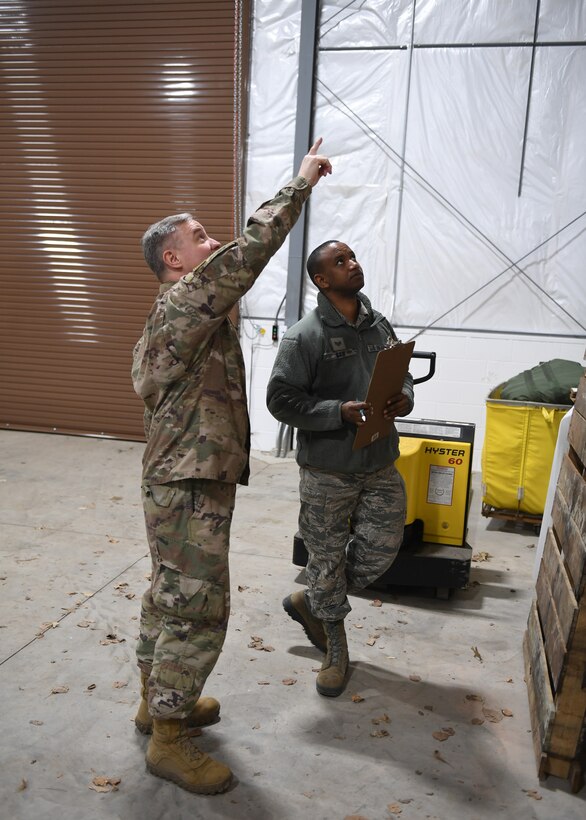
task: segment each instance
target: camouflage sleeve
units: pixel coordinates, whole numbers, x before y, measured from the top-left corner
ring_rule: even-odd
[[[224,320],[230,310],[250,288],[271,258],[281,246],[300,215],[303,206],[312,189],[303,177],[296,177],[271,200],[263,204],[249,219],[242,236],[221,248],[205,260],[200,266],[177,282],[170,291],[166,306],[165,322],[167,334],[172,340],[174,351],[180,360],[187,363]]]
[[[312,431],[320,431],[337,429],[343,426],[341,414],[341,400],[322,399],[310,393],[312,381],[312,364],[309,356],[316,345],[284,337],[279,347],[267,389],[267,406],[272,415],[278,420],[296,428]]]

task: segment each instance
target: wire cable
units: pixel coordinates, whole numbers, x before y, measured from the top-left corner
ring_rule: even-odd
[[[324,32],[319,35],[319,40],[326,36],[331,31],[339,25],[350,17],[359,12],[365,4],[366,0],[363,0],[360,6],[356,9],[349,15],[342,20],[339,21]],[[346,5],[333,14],[326,20],[323,23],[323,27],[329,23],[341,14],[347,9],[354,4],[355,0],[350,0]]]
[[[325,100],[343,114],[358,123],[364,133],[372,139],[378,140],[390,153],[383,152],[400,168],[407,169],[406,174],[422,187],[451,214],[457,216],[459,222],[471,231],[487,247],[493,252],[509,263],[508,268],[495,276],[494,280],[511,268],[515,266],[522,275],[582,329],[586,329],[574,316],[561,305],[530,276],[523,269],[518,266],[518,262],[524,259],[540,247],[545,244],[585,215],[586,211],[572,220],[550,237],[515,262],[489,237],[427,180],[379,134],[367,123],[331,89],[321,80],[317,78],[319,82],[349,113],[335,106],[322,92],[318,91]],[[491,283],[492,279],[485,283],[480,289]],[[451,308],[445,315],[456,308]]]
[[[482,285],[432,322],[427,325],[414,335],[410,341],[417,338],[451,312],[455,310],[471,298],[505,274],[519,263],[560,234],[560,233],[586,215],[586,210],[569,223],[544,240],[531,250],[510,265],[494,277]],[[581,328],[586,331],[586,327],[575,319],[574,320]],[[540,290],[540,286],[534,283]]]
[[[278,320],[279,314],[286,300],[286,293],[285,293],[277,309],[275,316],[274,323],[277,324]]]

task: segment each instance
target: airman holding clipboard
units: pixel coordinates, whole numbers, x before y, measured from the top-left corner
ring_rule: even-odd
[[[373,308],[362,291],[365,275],[350,246],[335,239],[322,244],[308,256],[307,272],[318,289],[317,307],[287,331],[281,342],[267,389],[267,407],[278,420],[297,429],[297,461],[300,467],[300,532],[308,552],[307,589],[294,592],[282,602],[287,613],[303,627],[312,643],[327,654],[315,684],[320,695],[337,696],[345,689],[348,666],[348,652],[343,620],[351,609],[346,593],[366,588],[390,567],[402,542],[406,502],[403,481],[394,464],[399,454],[394,418],[407,415],[413,410],[413,380],[407,369],[414,343],[400,344],[388,320]]]

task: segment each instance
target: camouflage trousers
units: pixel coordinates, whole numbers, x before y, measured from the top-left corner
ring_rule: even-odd
[[[300,468],[300,501],[299,528],[308,553],[306,570],[309,604],[313,615],[321,620],[334,621],[344,618],[351,610],[346,592],[362,590],[382,575],[391,566],[402,542],[406,510],[406,497],[403,479],[394,464],[372,473],[348,474],[326,472],[304,468]]]
[[[156,718],[184,718],[191,712],[220,654],[225,638],[230,608],[229,571],[228,557],[230,529],[235,499],[236,485],[216,481],[192,479],[157,485],[142,485],[142,496],[146,527],[152,562],[152,581],[142,600],[140,634],[137,649],[138,666],[149,676],[148,693],[149,712]]]

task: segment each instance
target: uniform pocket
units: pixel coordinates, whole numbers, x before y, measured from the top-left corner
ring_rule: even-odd
[[[160,485],[153,485],[145,487],[145,493],[148,497],[149,495],[157,506],[169,507],[177,491],[177,488],[169,485],[162,484]]]
[[[142,496],[148,540],[154,564],[169,563],[174,566],[182,551],[182,542],[185,538],[181,533],[181,520],[184,515],[184,499],[177,482],[172,484],[148,485],[143,483]]]
[[[327,492],[321,488],[316,486],[300,486],[300,501],[314,506],[325,507],[327,500]]]
[[[224,583],[194,578],[162,565],[153,585],[153,599],[157,607],[163,611],[183,620],[190,621],[201,621],[212,624],[221,624],[225,620],[227,611],[227,591]]]
[[[235,490],[235,485],[218,482],[197,482],[198,486],[194,487],[193,494],[193,513],[188,522],[188,537],[190,542],[203,551],[214,556],[227,556],[231,523],[234,506]]]

